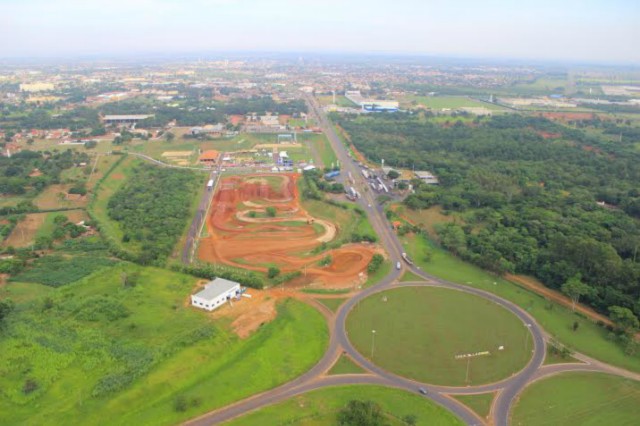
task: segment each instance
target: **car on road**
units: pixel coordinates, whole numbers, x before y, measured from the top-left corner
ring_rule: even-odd
[[[396,265],[397,270],[400,270],[401,268],[401,262],[398,261]]]
[[[429,394],[428,393],[426,389],[421,387],[418,390],[420,394],[425,395]]]

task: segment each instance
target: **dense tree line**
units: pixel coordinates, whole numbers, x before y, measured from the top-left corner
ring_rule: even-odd
[[[161,261],[169,255],[186,226],[191,201],[196,191],[198,181],[192,171],[163,168],[142,164],[137,166],[130,180],[118,191],[113,195],[108,204],[108,216],[119,223],[124,233],[122,240],[125,246],[131,242],[140,247],[140,253],[136,260],[144,265]]]
[[[14,130],[19,131],[23,129],[48,129],[67,128],[71,130],[75,130],[100,127],[100,122],[98,112],[94,109],[83,107],[79,107],[72,110],[59,113],[54,108],[34,107],[18,114],[6,115],[0,115],[0,128],[7,130]]]
[[[640,155],[634,147],[638,140],[631,139],[626,143],[612,143],[541,118],[516,115],[497,116],[472,126],[457,124],[446,127],[419,116],[404,114],[370,116],[366,118],[342,117],[338,122],[349,134],[354,145],[376,163],[383,158],[388,165],[430,170],[440,178],[441,186],[435,187],[412,181],[416,192],[405,199],[408,208],[420,209],[438,205],[462,218],[455,223],[440,226],[438,230],[442,245],[456,254],[496,273],[513,272],[535,275],[550,287],[559,289],[568,281],[578,276],[588,287],[581,299],[607,314],[612,306],[628,308],[640,316],[640,187]],[[541,132],[552,132],[561,136],[556,139],[544,139]]]
[[[181,102],[180,106],[171,107],[153,102],[149,102],[143,98],[122,102],[105,104],[101,108],[101,112],[105,114],[153,114],[154,116],[140,122],[140,127],[162,127],[173,121],[182,126],[191,126],[221,123],[225,122],[225,116],[234,114],[245,115],[251,113],[263,115],[267,112],[291,115],[302,112],[306,112],[306,105],[304,101],[298,100],[280,103],[268,97],[255,97],[248,99],[235,99],[227,103],[211,102],[212,101],[203,102],[197,99],[190,98]]]
[[[224,113],[231,115],[237,114],[242,115],[250,113],[255,113],[259,115],[263,115],[268,112],[279,114],[292,115],[303,112],[307,112],[306,103],[302,100],[295,100],[280,103],[275,101],[269,96],[263,97],[254,97],[247,99],[236,99],[227,103],[222,106]]]
[[[10,157],[0,156],[0,195],[18,195],[25,194],[30,190],[39,191],[50,184],[59,182],[61,172],[72,167],[76,164],[90,161],[87,153],[77,153],[72,150],[66,150],[62,152],[45,154],[40,152],[24,150],[14,154]],[[35,169],[39,170],[40,174],[30,176]]]

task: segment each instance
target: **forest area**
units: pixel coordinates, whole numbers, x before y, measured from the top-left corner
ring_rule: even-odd
[[[134,260],[142,264],[161,263],[170,254],[185,228],[187,219],[190,215],[190,206],[198,186],[198,182],[193,171],[158,167],[146,164],[139,164],[135,169],[131,177],[124,186],[113,195],[108,203],[107,209],[109,217],[120,224],[123,233],[122,242],[124,247],[136,247]]]
[[[439,177],[440,186],[427,185],[413,179],[415,193],[405,199],[404,204],[411,209],[425,209],[437,205],[457,218],[455,222],[436,226],[440,244],[458,256],[495,273],[517,273],[533,275],[548,286],[587,303],[603,313],[619,316],[621,310],[635,325],[640,314],[640,187],[640,155],[631,138],[618,142],[608,141],[539,117],[505,115],[479,120],[469,126],[458,122],[442,125],[420,115],[394,114],[363,117],[333,116],[337,123],[346,130],[355,146],[372,161],[379,162],[383,157],[389,166],[429,170]]]

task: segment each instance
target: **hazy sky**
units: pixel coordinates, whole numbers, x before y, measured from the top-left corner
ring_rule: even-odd
[[[253,51],[303,51],[416,53],[442,56],[576,60],[605,62],[640,63],[640,0],[277,0],[0,0],[0,57],[47,56],[51,57],[93,54],[126,55],[138,53],[192,53],[236,50]]]

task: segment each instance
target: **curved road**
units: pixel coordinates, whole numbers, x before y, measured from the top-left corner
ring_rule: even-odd
[[[416,392],[421,387],[427,390],[426,397],[449,410],[469,425],[485,425],[486,421],[449,395],[481,393],[495,391],[499,393],[492,406],[490,423],[499,426],[507,426],[511,407],[518,394],[532,381],[567,371],[600,371],[640,379],[640,375],[607,365],[580,354],[573,355],[585,363],[563,364],[542,366],[546,351],[546,334],[531,316],[517,305],[486,291],[447,281],[426,273],[413,265],[406,265],[403,261],[401,270],[395,269],[379,283],[362,291],[345,302],[334,315],[325,308],[320,308],[329,321],[330,335],[329,345],[323,357],[311,370],[288,383],[191,420],[185,424],[201,426],[221,423],[265,406],[280,402],[300,394],[324,387],[351,384],[377,384]],[[380,291],[407,286],[436,286],[469,293],[492,301],[516,315],[530,331],[533,339],[532,358],[523,370],[499,382],[484,385],[464,387],[437,386],[418,382],[393,374],[378,367],[357,351],[349,340],[345,325],[348,314],[359,301]],[[362,190],[358,203],[368,214],[369,219],[393,262],[401,261],[402,245],[387,223],[382,207],[376,203],[371,192]],[[306,96],[310,111],[314,115],[328,137],[345,171],[350,172],[356,180],[356,186],[363,188],[367,184],[362,182],[359,170],[348,155],[345,147],[324,115],[314,98]],[[325,374],[342,354],[346,353],[369,374],[329,376]],[[406,269],[421,277],[424,281],[398,283],[398,279]]]

